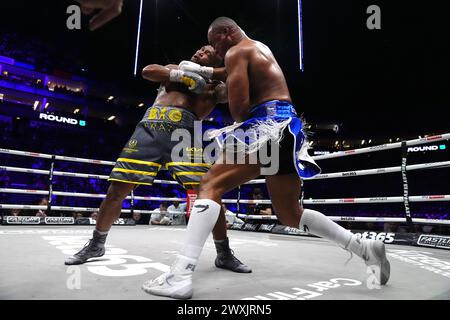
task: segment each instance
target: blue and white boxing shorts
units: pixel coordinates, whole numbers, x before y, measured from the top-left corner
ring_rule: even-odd
[[[209,138],[215,138],[220,148],[226,150],[235,149],[244,150],[247,155],[260,150],[265,143],[271,144],[275,144],[278,149],[279,161],[279,166],[276,175],[297,173],[302,178],[311,178],[320,173],[321,169],[309,155],[307,151],[308,144],[302,120],[298,117],[294,107],[290,102],[276,100],[272,100],[253,107],[250,113],[250,118],[243,122],[234,124],[221,129],[210,131]]]

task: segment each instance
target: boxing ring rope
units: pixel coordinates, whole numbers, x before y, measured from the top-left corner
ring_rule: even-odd
[[[78,162],[114,166],[115,162],[91,159],[61,156],[0,148],[0,153],[23,156],[43,158],[52,160],[50,170],[31,169],[7,166],[0,166],[0,170],[15,172],[50,175],[49,191],[0,188],[0,192],[29,194],[50,195],[72,197],[103,198],[107,195],[101,194],[80,193],[52,191],[52,176],[66,176],[82,178],[90,178],[106,180],[109,176],[80,173],[53,171],[54,160]],[[450,167],[450,160],[441,162],[427,163],[396,167],[391,167],[321,174],[311,179],[324,179],[370,175],[418,170]],[[404,149],[405,146],[411,146],[450,139],[450,133],[432,136],[400,142],[344,151],[312,157],[316,160],[321,160],[398,148]],[[372,203],[398,203],[405,202],[405,196],[401,197],[382,197],[327,199],[315,199],[299,200],[305,204],[339,204]],[[42,209],[68,211],[97,211],[98,208],[47,206],[0,204],[0,209]],[[134,210],[133,205],[134,200],[161,201],[187,201],[183,198],[145,197],[132,195],[126,198],[132,200],[132,209],[121,211],[125,213],[130,212],[151,213],[154,211],[142,210]],[[414,202],[450,201],[450,195],[424,195],[422,196],[407,196],[407,201]],[[241,203],[254,204],[259,203],[270,204],[271,200],[246,200],[238,198],[239,199],[223,199],[222,203]],[[414,222],[421,223],[430,223],[430,221],[440,221],[434,223],[445,224],[450,224],[450,221],[414,218]],[[355,221],[356,217],[337,217],[329,216],[340,221]],[[366,217],[358,217],[358,221],[381,221],[380,218]],[[407,218],[382,218],[391,220],[381,220],[395,222],[404,222]],[[154,183],[178,184],[177,182],[168,180],[155,180]],[[251,184],[264,183],[266,179],[254,179],[245,184]],[[271,220],[276,220],[276,216],[272,216]],[[250,216],[239,214],[244,217],[249,218]]]
[[[53,191],[53,195],[57,196],[74,197],[97,198],[102,198],[106,197],[106,194],[79,193],[71,192],[67,192]],[[45,190],[19,189],[4,188],[0,188],[0,192],[8,193],[23,194],[29,194],[48,195],[49,191]],[[138,196],[134,196],[134,199],[138,200],[159,201],[175,201],[186,200],[185,198],[165,197],[160,197]],[[125,198],[127,199],[131,199],[131,195]]]
[[[378,203],[396,203],[403,202],[403,197],[369,197],[365,198],[346,198],[324,199],[314,199],[304,200],[303,203],[308,204],[345,204]],[[420,196],[410,196],[410,202],[450,201],[450,195],[424,195]],[[20,194],[27,194],[48,195],[50,191],[43,190],[0,188],[0,192]],[[57,196],[75,197],[98,198],[104,198],[106,194],[101,194],[79,193],[54,191],[53,194]],[[139,196],[135,196],[135,200],[160,201],[186,201],[186,198],[151,197]],[[242,199],[238,202],[245,204],[271,204],[271,200],[248,200]],[[222,199],[222,203],[237,203],[238,199]],[[126,199],[132,199],[129,195]]]
[[[0,205],[0,209],[10,209],[33,210],[46,210],[48,206],[42,205],[25,205],[5,204]],[[78,207],[56,206],[52,206],[52,210],[65,211],[70,211],[91,212],[97,212],[99,208]],[[149,214],[156,213],[151,210],[134,210],[135,213]],[[121,213],[131,213],[131,209],[122,209]],[[167,211],[171,214],[174,214],[174,212]],[[176,212],[178,214],[183,214],[185,213]]]
[[[315,160],[322,160],[341,157],[352,155],[368,153],[372,152],[388,150],[392,149],[401,148],[403,142],[407,146],[413,146],[431,142],[435,142],[450,139],[450,133],[446,133],[444,134],[415,139],[405,141],[380,145],[350,150],[336,152],[328,154],[311,157]]]
[[[311,157],[315,160],[322,160],[353,155],[399,148],[400,148],[403,142],[395,142],[397,143],[392,143],[357,149],[336,152],[324,155],[316,156]],[[450,139],[450,133],[446,133],[444,134],[415,139],[405,141],[407,147],[431,142],[435,142]],[[55,155],[55,160],[78,162],[114,166],[116,162],[109,161],[63,156]],[[53,155],[41,153],[7,149],[0,148],[0,153],[41,158],[52,159]]]
[[[106,175],[100,175],[80,173],[68,172],[54,171],[52,175],[59,176],[73,177],[82,178],[90,178],[97,179],[106,180],[110,177]],[[48,170],[32,169],[16,167],[0,166],[0,170],[15,172],[39,174],[47,175],[51,172]],[[175,184],[178,184],[178,182],[170,180],[160,180],[155,179],[153,183]]]
[[[342,216],[326,216],[334,221],[339,222],[390,222],[402,223],[406,222],[406,218],[382,217],[364,217]],[[414,221],[415,223],[424,224],[431,224],[450,225],[450,221],[434,219],[419,218],[415,218]],[[276,216],[266,216],[252,215],[238,214],[237,217],[242,219],[263,220],[274,220],[274,221],[278,220]]]
[[[308,180],[322,179],[339,178],[381,174],[401,172],[401,165],[396,167],[390,167],[370,169],[353,171],[337,172],[336,173],[320,174]],[[409,165],[406,167],[407,171],[411,171],[424,169],[443,168],[450,167],[450,161],[440,161],[442,162],[425,163],[421,164]],[[79,173],[55,171],[52,173],[56,176],[64,176],[82,178],[90,178],[106,180],[110,177],[106,175],[99,175]],[[51,172],[49,170],[31,169],[18,167],[0,166],[0,170],[15,172],[39,174],[47,175]],[[159,180],[155,179],[153,183],[178,184],[178,182],[169,180]],[[255,179],[243,184],[254,184],[265,183],[265,179]]]

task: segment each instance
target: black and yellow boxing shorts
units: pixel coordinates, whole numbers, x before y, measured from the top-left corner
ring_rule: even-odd
[[[196,115],[185,109],[173,106],[163,106],[155,105],[148,109],[119,156],[108,180],[143,185],[151,185],[160,169],[166,168],[175,180],[188,190],[200,184],[201,177],[208,171],[212,164],[203,162],[203,148],[201,142],[194,143],[194,139],[202,139],[194,136],[194,121],[199,121]],[[189,142],[185,140],[172,141],[172,135],[176,129],[184,129],[183,132],[189,133],[191,137]],[[172,153],[175,149],[182,150],[183,158],[174,157]]]

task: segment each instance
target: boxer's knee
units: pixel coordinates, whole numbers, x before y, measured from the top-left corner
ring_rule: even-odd
[[[301,206],[297,206],[299,207],[286,208],[276,211],[276,214],[279,221],[283,225],[295,228],[299,228],[300,221],[303,213],[303,209]]]
[[[220,185],[214,177],[214,176],[207,173],[202,177],[198,193],[198,198],[201,199],[209,199],[213,200],[220,203],[220,199],[224,192],[223,188]]]
[[[134,186],[123,183],[112,182],[110,186],[107,191],[106,200],[113,202],[122,202],[128,195],[131,191],[133,187]]]

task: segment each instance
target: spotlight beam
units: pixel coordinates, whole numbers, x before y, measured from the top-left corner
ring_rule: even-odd
[[[139,53],[140,34],[141,32],[141,23],[143,4],[143,0],[140,0],[140,7],[138,23],[137,34],[136,48],[135,55],[134,74],[135,78],[137,74],[138,57]]]
[[[302,20],[302,4],[301,0],[298,0],[298,21],[299,41],[299,66],[301,71],[304,71],[303,58],[303,39]]]

